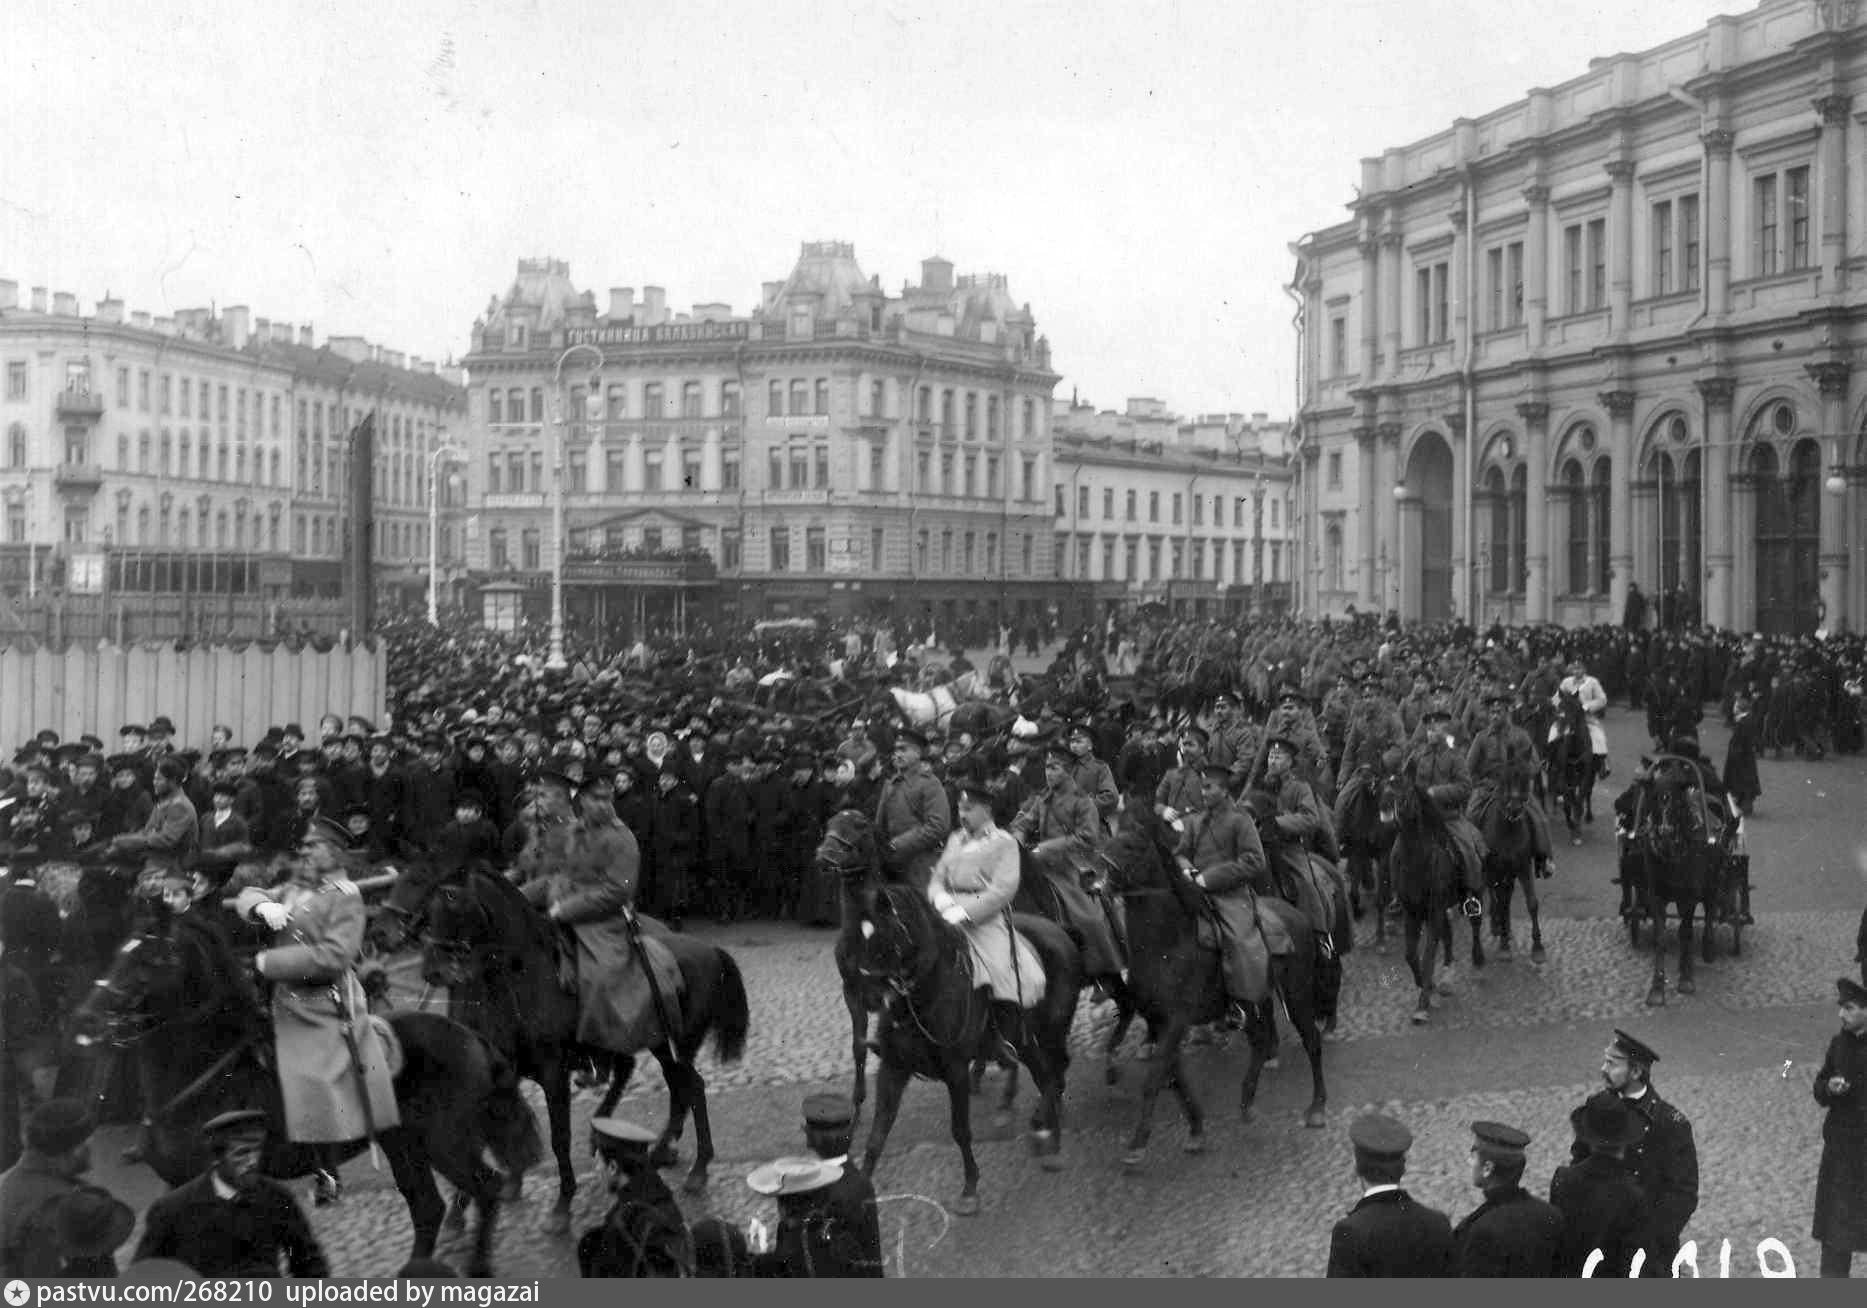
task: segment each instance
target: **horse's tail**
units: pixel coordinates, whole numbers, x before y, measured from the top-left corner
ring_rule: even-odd
[[[507,1175],[521,1175],[543,1160],[543,1148],[534,1113],[520,1092],[520,1082],[516,1065],[482,1037],[481,1043],[485,1050],[491,1086],[479,1109],[479,1125],[483,1141]]]
[[[720,977],[711,1008],[715,1056],[724,1065],[736,1063],[743,1057],[750,1023],[749,1002],[741,973],[733,956],[725,948],[716,949],[720,964]]]

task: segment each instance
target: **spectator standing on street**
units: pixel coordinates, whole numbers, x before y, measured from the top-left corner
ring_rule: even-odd
[[[1349,1128],[1357,1176],[1363,1187],[1363,1196],[1354,1209],[1333,1227],[1327,1273],[1329,1278],[1446,1277],[1452,1272],[1453,1238],[1447,1215],[1417,1202],[1400,1186],[1413,1137],[1405,1125],[1386,1115],[1374,1114],[1361,1117]]]
[[[1671,1265],[1679,1250],[1683,1229],[1697,1207],[1699,1179],[1697,1154],[1690,1121],[1678,1108],[1662,1099],[1651,1084],[1651,1070],[1659,1056],[1648,1045],[1616,1028],[1613,1042],[1604,1053],[1600,1070],[1606,1088],[1594,1097],[1617,1096],[1646,1124],[1644,1138],[1629,1151],[1633,1171],[1647,1201],[1647,1220],[1641,1243],[1646,1255],[1642,1277],[1658,1279],[1671,1278]],[[1586,1148],[1578,1141],[1571,1158],[1579,1162],[1586,1154]]]
[[[1582,1277],[1593,1252],[1600,1251],[1602,1258],[1592,1274],[1599,1278],[1627,1278],[1645,1228],[1646,1200],[1631,1171],[1628,1154],[1645,1137],[1645,1123],[1617,1096],[1597,1095],[1571,1113],[1576,1150],[1584,1152],[1581,1161],[1558,1167],[1551,1181],[1550,1201],[1563,1214],[1565,1225],[1563,1248],[1556,1275],[1569,1278]]]
[[[1867,1247],[1867,987],[1845,976],[1836,981],[1841,1029],[1831,1041],[1813,1085],[1814,1098],[1827,1112],[1823,1130],[1823,1148],[1818,1176],[1812,1237],[1821,1244],[1821,1277],[1849,1278],[1853,1253]]]
[[[67,1260],[61,1225],[67,1221],[66,1204],[86,1205],[86,1195],[109,1195],[79,1180],[90,1169],[93,1122],[85,1105],[75,1098],[52,1099],[31,1112],[24,1127],[24,1150],[17,1163],[0,1178],[0,1278],[61,1276]]]
[[[259,1110],[243,1109],[218,1115],[203,1126],[215,1159],[210,1170],[156,1200],[149,1208],[134,1260],[169,1259],[184,1263],[205,1278],[278,1278],[282,1256],[293,1278],[320,1278],[330,1275],[326,1259],[302,1209],[285,1186],[258,1171],[268,1134],[267,1116]]]
[[[1530,1137],[1520,1130],[1495,1122],[1473,1122],[1472,1182],[1482,1193],[1485,1201],[1454,1228],[1454,1268],[1457,1276],[1469,1278],[1549,1278],[1556,1275],[1564,1238],[1565,1222],[1560,1210],[1527,1192],[1521,1184]]]

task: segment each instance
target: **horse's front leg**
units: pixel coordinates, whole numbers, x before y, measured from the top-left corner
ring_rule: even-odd
[[[1136,1171],[1144,1165],[1151,1136],[1152,1115],[1161,1089],[1172,1082],[1187,1118],[1189,1134],[1188,1147],[1191,1152],[1204,1147],[1203,1112],[1183,1080],[1182,1051],[1188,1026],[1186,1014],[1169,1012],[1164,1028],[1158,1033],[1156,1056],[1149,1067],[1142,1087],[1135,1126],[1122,1161],[1125,1170]]]
[[[877,1077],[877,1104],[864,1153],[862,1171],[872,1178],[899,1113],[905,1089],[911,1075],[906,1070],[891,1064],[884,1056]]]
[[[867,1087],[866,1066],[869,1049],[868,1039],[869,1015],[859,986],[845,982],[843,994],[851,1025],[854,1076],[852,1092],[852,1103],[859,1112],[865,1101]]]
[[[576,1169],[572,1154],[570,1091],[568,1067],[562,1056],[547,1061],[542,1071],[544,1096],[546,1100],[551,1146],[558,1165],[560,1186],[558,1199],[546,1223],[545,1233],[553,1238],[569,1235],[571,1206],[577,1187]]]
[[[1647,892],[1647,915],[1654,931],[1654,966],[1646,1003],[1649,1007],[1664,1005],[1666,983],[1664,933],[1667,911],[1667,904],[1663,895],[1649,888]]]
[[[1120,1080],[1120,1071],[1115,1061],[1115,1057],[1131,1025],[1136,1013],[1133,994],[1126,983],[1118,980],[1116,984],[1115,997],[1117,1017],[1105,1047],[1105,1080],[1108,1085],[1114,1085]]]
[[[978,1195],[979,1168],[974,1154],[970,1116],[971,1099],[967,1062],[958,1059],[949,1061],[945,1070],[945,1081],[949,1096],[951,1134],[961,1153],[964,1175],[962,1193],[952,1209],[957,1216],[974,1216],[981,1210]]]
[[[1545,963],[1547,957],[1540,929],[1539,902],[1535,887],[1535,873],[1533,865],[1524,869],[1519,878],[1522,887],[1525,906],[1532,926],[1532,962],[1538,964]]]

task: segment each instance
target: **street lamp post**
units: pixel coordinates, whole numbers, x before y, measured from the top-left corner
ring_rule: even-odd
[[[554,370],[554,397],[557,403],[556,418],[552,425],[556,436],[553,464],[553,522],[551,612],[548,658],[545,667],[550,670],[561,671],[567,666],[564,650],[563,576],[565,549],[564,451],[564,410],[568,401],[563,389],[563,370],[566,360],[579,351],[588,351],[596,356],[598,373],[592,374],[592,393],[598,390],[597,376],[606,362],[603,352],[593,344],[579,343],[568,347],[558,357]]]
[[[1396,503],[1396,535],[1397,551],[1395,571],[1395,597],[1394,610],[1403,624],[1406,620],[1404,609],[1405,563],[1405,542],[1406,528],[1404,508],[1409,493],[1403,481],[1392,488],[1391,494]]]
[[[457,447],[444,442],[429,454],[429,566],[428,589],[428,620],[431,626],[438,626],[438,581],[439,561],[438,538],[438,513],[440,484],[438,470],[439,462],[443,455],[451,455],[455,460],[464,459],[466,453]]]

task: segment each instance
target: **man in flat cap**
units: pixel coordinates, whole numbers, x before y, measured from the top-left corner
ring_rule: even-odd
[[[1821,1245],[1821,1276],[1849,1277],[1853,1252],[1867,1247],[1867,987],[1846,976],[1836,981],[1841,1029],[1832,1039],[1813,1085],[1814,1100],[1826,1111],[1812,1235]]]
[[[618,1117],[592,1119],[592,1147],[601,1161],[606,1184],[615,1198],[601,1225],[589,1229],[578,1241],[577,1256],[580,1273],[584,1278],[631,1278],[676,1279],[690,1274],[692,1264],[691,1235],[674,1195],[649,1161],[649,1151],[657,1139],[654,1132]]]
[[[270,1128],[265,1112],[243,1108],[218,1115],[203,1126],[215,1159],[209,1171],[155,1200],[146,1213],[145,1229],[134,1260],[171,1259],[185,1264],[201,1276],[220,1278],[276,1278],[281,1276],[281,1258],[293,1278],[320,1278],[330,1275],[326,1259],[305,1215],[290,1191],[281,1183],[261,1174],[260,1167]]]
[[[1415,1201],[1401,1186],[1412,1137],[1405,1125],[1386,1115],[1370,1114],[1357,1119],[1348,1130],[1354,1150],[1356,1176],[1363,1188],[1362,1199],[1332,1230],[1327,1276],[1331,1278],[1445,1277],[1452,1274],[1453,1242],[1450,1222],[1445,1214]]]
[[[1550,1204],[1530,1194],[1521,1184],[1530,1137],[1520,1130],[1494,1121],[1473,1122],[1472,1183],[1484,1196],[1483,1202],[1454,1227],[1454,1272],[1461,1277],[1508,1278],[1548,1278],[1556,1276],[1565,1233],[1564,1215]]]
[[[894,772],[885,782],[878,800],[875,826],[883,848],[885,869],[892,880],[923,889],[953,826],[953,815],[945,789],[924,762],[929,745],[924,733],[909,727],[897,733],[892,755]]]
[[[1649,1204],[1648,1217],[1642,1242],[1646,1257],[1642,1272],[1643,1278],[1670,1278],[1684,1227],[1698,1206],[1699,1167],[1691,1123],[1678,1108],[1662,1099],[1651,1083],[1651,1070],[1659,1056],[1647,1044],[1617,1028],[1612,1042],[1604,1052],[1600,1069],[1605,1088],[1596,1095],[1617,1095],[1646,1124],[1643,1140],[1629,1150],[1630,1166]],[[1586,1155],[1586,1147],[1578,1141],[1571,1155],[1577,1162]]]

